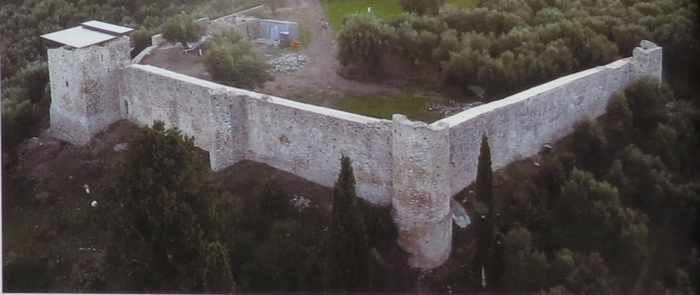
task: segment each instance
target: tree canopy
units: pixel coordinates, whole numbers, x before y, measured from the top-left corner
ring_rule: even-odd
[[[235,31],[230,31],[215,36],[210,42],[207,54],[204,58],[204,63],[213,80],[227,85],[251,89],[263,86],[265,82],[272,80],[272,76],[269,72],[270,66],[259,52],[254,49],[252,44]]]

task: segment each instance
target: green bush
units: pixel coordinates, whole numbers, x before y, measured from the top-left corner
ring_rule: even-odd
[[[187,42],[194,42],[199,40],[203,32],[203,28],[196,21],[193,16],[185,14],[179,14],[169,18],[164,24],[162,28],[163,36],[165,39],[172,43],[179,42],[186,48],[188,47]]]
[[[342,65],[356,64],[361,66],[368,70],[377,69],[382,55],[388,47],[393,43],[396,36],[395,30],[391,27],[383,23],[376,17],[370,15],[360,14],[356,14],[347,18],[345,25],[338,35],[338,48],[339,46],[338,59]]]
[[[140,261],[143,284],[140,288],[151,289],[174,288],[180,290],[191,290],[200,284],[205,256],[203,252],[208,237],[216,234],[211,232],[208,199],[216,197],[216,193],[206,180],[208,167],[198,155],[192,138],[184,137],[178,129],[165,129],[164,122],[155,122],[152,128],[144,128],[129,144],[129,148],[125,160],[115,167],[113,186],[106,201],[105,208],[116,208],[112,211],[104,214],[109,215],[110,227],[116,235],[117,246],[113,250],[133,260]]]
[[[34,122],[32,115],[33,106],[30,100],[20,100],[13,98],[6,98],[2,100],[2,137],[3,147],[12,148],[30,136]]]
[[[140,28],[131,34],[131,40],[133,49],[132,53],[132,57],[136,56],[142,51],[146,48],[152,45],[151,32],[144,28]]]
[[[272,80],[272,76],[269,72],[270,66],[259,52],[257,52],[251,43],[236,32],[232,31],[215,36],[210,42],[207,54],[204,58],[204,63],[213,80],[231,86],[252,89],[263,86],[268,81]]]
[[[205,263],[203,272],[204,289],[208,292],[231,292],[235,290],[235,284],[229,263],[230,258],[229,257],[228,252],[224,245],[218,242],[212,242],[207,245],[205,250]]]
[[[587,120],[578,123],[575,127],[573,135],[574,145],[574,151],[576,155],[576,163],[577,167],[586,169],[600,175],[602,174],[607,166],[607,161],[613,156],[609,154],[607,139],[602,129],[596,121]]]

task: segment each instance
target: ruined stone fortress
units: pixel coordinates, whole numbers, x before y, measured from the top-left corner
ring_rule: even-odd
[[[632,57],[569,75],[500,100],[479,106],[430,124],[410,121],[404,116],[395,114],[392,120],[383,120],[293,101],[209,82],[155,67],[131,63],[129,38],[123,35],[101,43],[79,48],[64,46],[48,50],[51,89],[50,132],[53,136],[77,145],[87,145],[92,137],[116,121],[128,120],[144,126],[159,120],[171,127],[177,127],[186,135],[194,137],[196,146],[209,152],[211,169],[221,170],[243,160],[257,161],[294,174],[324,186],[333,186],[340,168],[341,155],[351,157],[359,196],[375,204],[391,207],[399,233],[398,243],[410,256],[409,262],[412,267],[427,269],[439,266],[450,256],[452,237],[451,198],[475,179],[481,136],[486,133],[491,141],[493,168],[500,168],[515,160],[538,153],[543,144],[554,142],[570,133],[577,121],[602,115],[611,96],[633,81],[644,76],[662,79],[662,48],[646,41],[634,50]]]

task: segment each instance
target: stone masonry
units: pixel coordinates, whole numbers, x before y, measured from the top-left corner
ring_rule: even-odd
[[[52,93],[50,132],[56,137],[78,145],[87,144],[94,135],[116,121],[126,119],[146,126],[158,119],[194,138],[197,146],[209,152],[212,170],[221,170],[243,160],[253,160],[292,173],[324,186],[332,186],[340,169],[340,157],[344,155],[352,158],[359,196],[380,206],[391,206],[395,223],[399,230],[398,244],[409,254],[409,264],[416,268],[429,269],[439,266],[449,258],[452,239],[451,198],[475,179],[481,134],[485,133],[490,137],[494,168],[500,168],[517,159],[537,154],[543,144],[553,142],[569,134],[577,121],[602,115],[612,94],[623,89],[631,82],[645,76],[662,79],[662,49],[647,40],[634,50],[633,56],[599,67],[570,75],[494,102],[473,108],[431,124],[410,121],[401,115],[395,115],[393,120],[382,120],[297,102],[209,82],[150,66],[129,64],[129,38],[123,37],[113,41],[80,49],[49,49],[50,82]]]
[[[122,117],[120,112],[119,99],[123,83],[125,69],[130,63],[130,42],[128,37],[122,37],[101,46],[97,45],[79,49],[68,49],[64,47],[48,50],[48,60],[52,101],[50,109],[50,128],[53,135],[58,138],[76,144],[87,144],[94,135]]]

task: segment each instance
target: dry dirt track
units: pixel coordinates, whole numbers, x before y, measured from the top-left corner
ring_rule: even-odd
[[[276,13],[264,16],[276,19],[297,21],[304,30],[308,30],[311,36],[311,42],[300,53],[306,56],[306,63],[302,70],[291,73],[274,73],[274,81],[267,82],[263,88],[255,90],[263,93],[307,103],[329,107],[334,107],[338,101],[346,97],[353,96],[394,95],[401,93],[399,87],[385,82],[370,83],[345,79],[338,74],[340,65],[336,58],[337,48],[335,40],[335,34],[331,28],[322,25],[326,18],[325,10],[322,5],[320,0],[286,0],[285,6],[277,9]],[[144,59],[142,63],[156,66],[209,81],[210,77],[202,63],[202,58],[194,55],[183,54],[179,46],[166,43]]]
[[[384,94],[395,94],[399,92],[399,88],[388,85],[376,83],[367,83],[345,79],[338,74],[339,64],[336,58],[337,47],[335,43],[335,34],[331,28],[324,29],[321,22],[326,20],[326,14],[320,0],[287,0],[287,7],[278,10],[276,17],[297,21],[311,33],[312,41],[302,52],[307,58],[307,62],[303,70],[293,73],[275,75],[275,81],[268,82],[260,92],[314,104],[332,107],[338,100],[348,96],[360,96]]]

